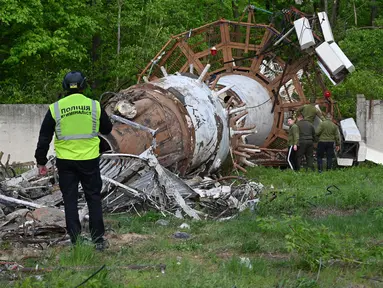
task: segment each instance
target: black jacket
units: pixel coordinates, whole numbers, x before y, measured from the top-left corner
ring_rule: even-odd
[[[44,165],[48,162],[47,155],[50,143],[52,140],[55,130],[56,123],[51,114],[49,108],[42,123],[39,135],[37,146],[35,153],[35,158],[38,165]],[[113,125],[110,120],[108,116],[103,108],[101,108],[100,121],[99,132],[104,135],[109,134],[112,130]]]

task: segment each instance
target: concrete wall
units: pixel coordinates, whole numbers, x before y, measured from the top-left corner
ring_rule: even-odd
[[[383,100],[366,100],[364,95],[357,95],[357,112],[356,119],[357,125],[360,131],[362,138],[366,143],[367,149],[372,150],[383,152]]]
[[[0,151],[3,151],[5,155],[9,154],[11,155],[10,162],[22,162],[35,161],[34,156],[41,124],[49,106],[46,105],[14,104],[0,104]],[[52,142],[48,155],[52,154],[53,150],[53,144]],[[3,164],[4,162],[4,156],[3,158]]]
[[[35,161],[34,154],[36,148],[40,127],[48,108],[48,104],[37,105],[27,104],[0,104],[0,151],[11,155],[11,162],[20,162]],[[362,137],[368,148],[383,152],[383,100],[366,100],[364,95],[357,95],[357,101],[356,122]],[[53,143],[51,143],[48,155],[53,154]]]

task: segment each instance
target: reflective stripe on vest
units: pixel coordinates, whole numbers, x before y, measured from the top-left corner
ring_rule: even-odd
[[[67,140],[86,139],[93,138],[98,136],[98,134],[96,130],[97,124],[97,108],[96,101],[91,99],[92,103],[92,113],[91,111],[92,119],[92,133],[90,134],[78,134],[72,135],[62,136],[61,125],[61,115],[59,110],[59,106],[58,102],[54,102],[54,108],[55,114],[56,126],[55,130],[56,132],[56,136],[58,140]]]

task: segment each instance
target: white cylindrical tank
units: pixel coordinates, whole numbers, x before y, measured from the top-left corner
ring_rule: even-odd
[[[249,127],[256,126],[257,133],[247,136],[246,139],[247,143],[257,145],[262,145],[272,129],[274,120],[274,115],[271,111],[273,105],[272,98],[267,89],[254,79],[243,75],[233,74],[223,76],[218,79],[218,84],[224,86],[233,86],[230,90],[237,94],[240,99],[245,103],[248,113],[245,122],[245,127]]]
[[[218,168],[226,158],[229,152],[229,131],[227,123],[227,117],[224,109],[218,99],[212,95],[212,92],[206,84],[196,79],[180,75],[169,75],[151,82],[151,83],[164,89],[174,89],[183,97],[184,105],[187,110],[191,120],[191,124],[194,128],[194,153],[189,168],[191,170],[209,162],[209,170],[212,171]]]

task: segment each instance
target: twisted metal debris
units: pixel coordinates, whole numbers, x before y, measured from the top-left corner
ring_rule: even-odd
[[[152,149],[151,147],[139,156],[126,154],[106,153],[101,156],[100,165],[103,184],[101,193],[103,209],[106,213],[128,212],[140,215],[144,212],[150,210],[157,210],[165,216],[186,217],[196,219],[218,219],[231,217],[248,207],[254,207],[262,190],[262,185],[242,178],[233,176],[220,179],[202,178],[198,176],[191,178],[181,178],[160,165]],[[8,178],[0,183],[0,240],[5,240],[27,244],[50,245],[55,244],[65,239],[66,234],[63,207],[62,196],[58,186],[58,176],[55,169],[55,158],[53,157],[48,161],[49,173],[46,177],[39,176],[37,168],[32,169],[17,177]],[[80,220],[87,219],[87,206],[80,183],[79,188],[79,210]]]

